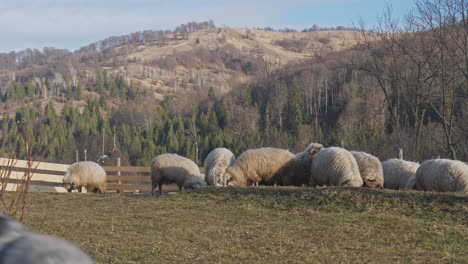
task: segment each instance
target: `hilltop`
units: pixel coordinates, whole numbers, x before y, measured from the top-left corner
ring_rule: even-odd
[[[0,93],[7,93],[8,85],[14,80],[29,80],[38,87],[34,101],[40,101],[43,106],[50,102],[55,103],[58,110],[62,110],[64,98],[67,94],[66,88],[81,83],[85,85],[93,85],[97,75],[103,73],[112,76],[123,76],[127,84],[144,90],[147,95],[146,100],[158,104],[166,97],[185,96],[189,93],[195,93],[197,98],[202,98],[209,91],[220,97],[235,88],[246,86],[260,74],[266,71],[272,71],[313,58],[325,56],[329,53],[348,49],[356,44],[355,32],[342,30],[303,32],[284,32],[265,30],[234,28],[217,28],[216,27],[188,32],[173,31],[141,32],[109,38],[93,43],[74,52],[52,48],[47,48],[42,51],[28,49],[17,53],[0,54]],[[97,97],[90,88],[86,90],[84,99]],[[108,99],[108,105],[118,107],[119,103]],[[10,108],[10,116],[18,108],[13,104]],[[76,103],[82,107],[85,101]]]

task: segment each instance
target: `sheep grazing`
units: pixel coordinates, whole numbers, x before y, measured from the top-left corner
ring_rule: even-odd
[[[468,193],[468,165],[460,161],[444,159],[435,159],[424,161],[416,171],[416,189],[421,190],[428,191],[451,192],[457,192]]]
[[[30,264],[35,263],[39,264],[46,263],[55,263],[74,264],[81,263],[85,264],[94,262],[86,253],[70,242],[54,237],[35,234],[31,233],[21,224],[1,214],[0,215],[0,263],[15,263]]]
[[[359,167],[360,174],[363,181],[363,186],[371,188],[383,188],[384,184],[384,178],[382,166],[380,160],[376,157],[370,154],[364,152],[356,151],[350,151],[356,160]]]
[[[308,176],[310,172],[310,167],[313,159],[316,155],[323,147],[323,145],[319,143],[310,143],[305,149],[303,152],[300,152],[295,154],[295,158],[297,162],[298,163],[302,165],[306,175]]]
[[[208,185],[225,186],[227,181],[224,176],[227,168],[235,163],[235,157],[233,153],[229,150],[225,148],[216,148],[209,153],[204,162],[204,166],[206,175],[206,181]]]
[[[106,173],[104,169],[97,163],[89,161],[85,161],[81,162],[77,162],[71,165],[65,174],[63,181],[66,189],[70,192],[75,189],[78,189],[79,192],[82,192],[82,187],[86,187],[87,191],[91,190],[95,193],[104,193],[106,190]]]
[[[248,183],[252,183],[257,186],[259,182],[267,184],[274,184],[289,185],[294,184],[298,181],[294,179],[293,175],[300,175],[300,171],[297,170],[295,159],[295,155],[286,150],[274,148],[261,148],[259,149],[251,149],[242,153],[236,161],[235,164],[228,167],[225,174],[229,186],[247,186]]]
[[[161,154],[154,158],[152,162],[151,169],[152,191],[152,195],[154,195],[157,186],[161,196],[162,192],[162,184],[176,183],[180,191],[199,188],[206,186],[204,175],[200,173],[199,167],[191,160],[176,154]]]
[[[419,166],[418,163],[397,159],[389,159],[389,160],[382,162],[383,173],[384,177],[384,188],[388,189],[403,190],[411,190],[415,189],[416,183],[416,172]]]
[[[360,175],[358,164],[352,154],[343,148],[335,147],[321,149],[316,155],[312,162],[309,181],[309,185],[313,187],[316,186],[330,185],[335,186],[341,186],[360,187],[363,185],[363,181]]]

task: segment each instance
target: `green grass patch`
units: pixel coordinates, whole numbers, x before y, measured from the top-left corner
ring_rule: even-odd
[[[59,194],[31,193],[30,206],[26,225],[35,232],[63,237],[73,241],[83,248],[99,263],[304,263],[369,262],[378,263],[425,262],[468,263],[468,195],[343,188],[336,187],[320,188],[210,188],[197,191],[153,198],[147,195],[134,195],[112,194],[99,195],[71,193]]]

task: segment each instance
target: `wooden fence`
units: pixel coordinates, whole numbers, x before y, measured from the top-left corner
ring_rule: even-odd
[[[29,190],[32,192],[67,192],[62,183],[63,177],[70,165],[66,164],[60,164],[34,161],[28,167],[28,161],[24,160],[16,160],[0,158],[0,175],[2,179],[2,185],[6,184],[5,191],[12,191],[16,189],[16,185],[25,177],[25,173],[30,173],[31,177]],[[111,166],[109,167],[103,167],[107,174],[107,191],[132,192],[147,192],[151,190],[150,167],[127,167]]]

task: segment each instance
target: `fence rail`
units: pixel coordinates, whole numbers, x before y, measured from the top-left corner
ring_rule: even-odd
[[[18,183],[26,177],[25,173],[30,173],[31,177],[29,190],[32,192],[67,192],[62,184],[62,180],[65,173],[69,168],[70,164],[62,164],[33,161],[28,167],[28,161],[24,160],[16,160],[4,158],[0,158],[0,173],[2,185],[6,184],[5,191],[14,191]],[[135,192],[150,191],[151,187],[150,167],[131,167],[105,166],[103,167],[107,174],[107,191],[130,192]]]

